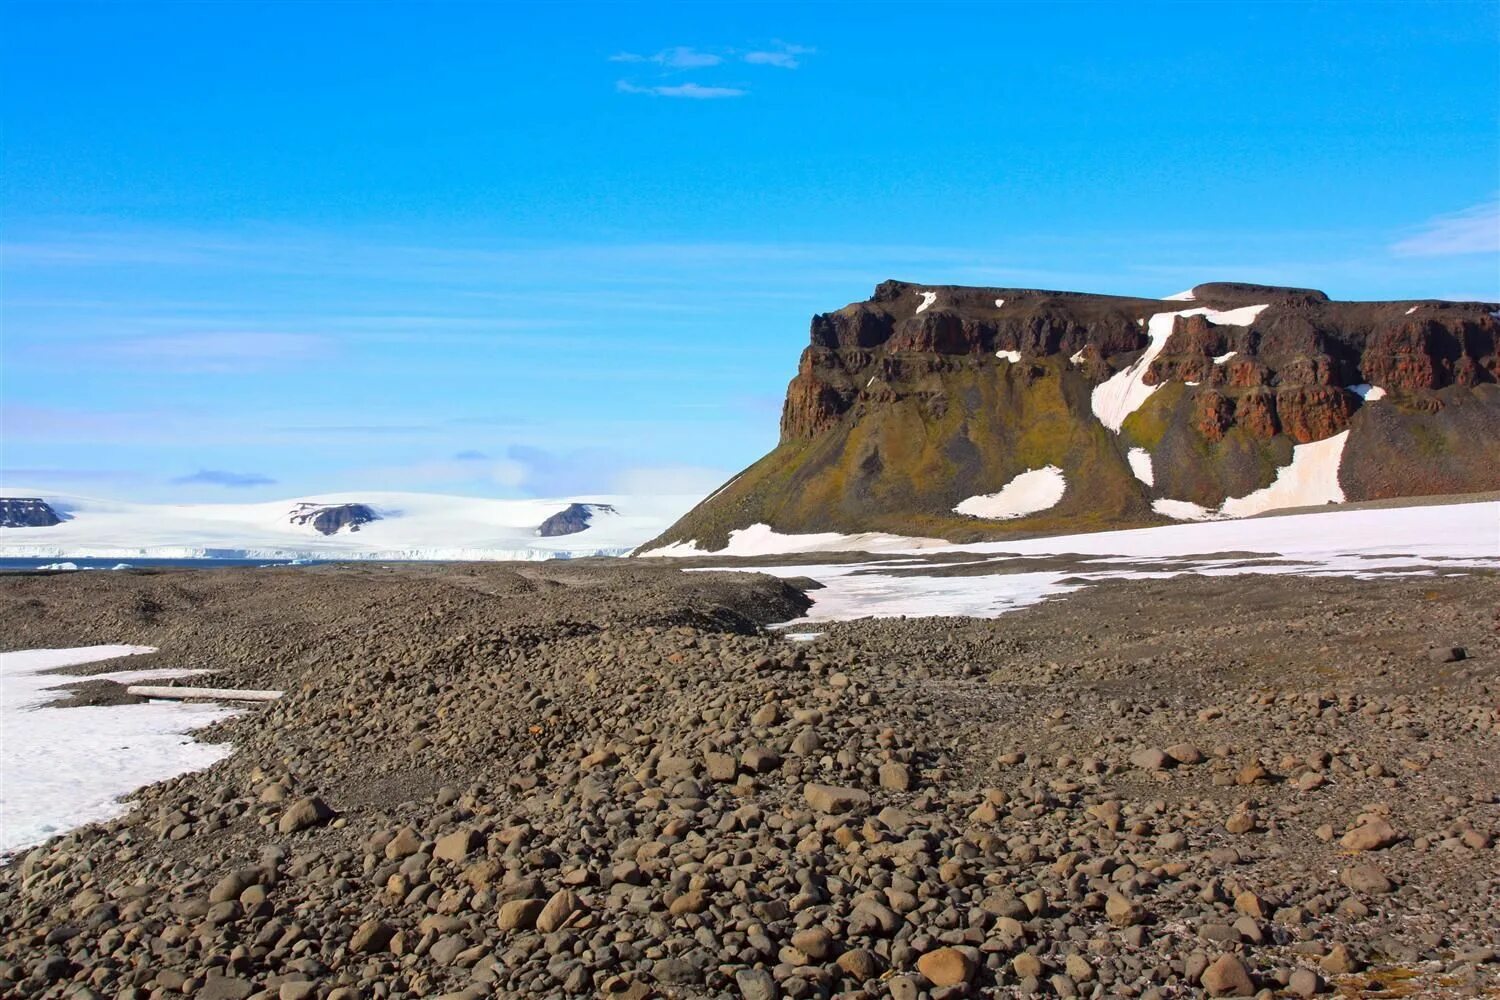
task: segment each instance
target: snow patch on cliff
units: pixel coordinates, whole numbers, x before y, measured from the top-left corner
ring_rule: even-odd
[[[1222,365],[1237,354],[1237,351],[1230,351],[1225,354],[1213,357],[1213,363],[1217,365]]]
[[[1275,480],[1268,486],[1243,497],[1226,500],[1220,507],[1220,513],[1229,517],[1246,517],[1273,509],[1344,502],[1345,495],[1337,479],[1343,450],[1350,433],[1346,430],[1323,440],[1294,446],[1292,462],[1279,469]]]
[[[1144,378],[1152,363],[1161,352],[1171,334],[1176,318],[1201,315],[1216,325],[1244,326],[1251,323],[1268,304],[1262,304],[1223,311],[1201,308],[1155,314],[1148,320],[1147,329],[1150,343],[1137,361],[1094,388],[1091,398],[1091,406],[1096,417],[1108,428],[1118,433],[1125,419],[1143,404],[1161,385],[1146,385]]]
[[[936,292],[919,292],[922,299],[921,304],[916,308],[916,313],[921,313],[933,305],[937,296]]]
[[[1018,363],[1021,359],[1021,352],[1013,350],[1000,350],[996,352],[996,356],[1011,363]]]
[[[1129,450],[1127,454],[1127,460],[1132,472],[1137,479],[1149,486],[1154,486],[1154,470],[1151,455],[1145,448],[1135,447]]]
[[[997,493],[969,497],[953,508],[954,512],[986,519],[1009,519],[1024,516],[1051,508],[1061,500],[1066,490],[1066,481],[1061,468],[1050,465],[1018,474]]]
[[[1273,510],[1344,502],[1345,496],[1338,479],[1343,449],[1350,433],[1346,430],[1323,440],[1294,446],[1292,462],[1278,470],[1275,480],[1267,486],[1242,497],[1226,499],[1215,511],[1187,501],[1160,499],[1153,502],[1153,511],[1180,520],[1239,519]]]
[[[1366,403],[1378,401],[1386,397],[1386,391],[1381,387],[1364,383],[1348,386],[1349,391],[1361,398]]]

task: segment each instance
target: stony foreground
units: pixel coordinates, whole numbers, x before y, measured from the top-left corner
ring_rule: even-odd
[[[6,649],[121,641],[161,646],[151,666],[215,666],[222,685],[285,688],[285,698],[216,727],[239,751],[213,769],[145,790],[129,817],[60,838],[0,868],[0,996],[19,997],[385,998],[427,996],[816,997],[1371,995],[1494,995],[1500,976],[1500,689],[1495,578],[1485,575],[1369,581],[1242,576],[1109,585],[992,621],[937,619],[847,623],[802,646],[758,628],[799,614],[806,598],[778,581],[621,563],[529,567],[367,567],[0,577],[0,639]],[[95,681],[79,697],[117,701],[121,693]]]

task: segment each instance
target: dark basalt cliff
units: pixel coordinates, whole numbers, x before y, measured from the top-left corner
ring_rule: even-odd
[[[554,537],[578,533],[587,529],[590,525],[592,517],[598,513],[615,513],[615,509],[612,505],[600,504],[572,503],[563,510],[545,519],[536,531],[540,537]]]
[[[31,527],[50,527],[60,523],[61,519],[49,504],[40,498],[0,498],[0,528]]]
[[[357,503],[335,504],[304,503],[297,504],[289,514],[290,523],[297,525],[310,525],[321,534],[332,535],[346,528],[352,532],[359,530],[359,526],[380,519],[376,512],[366,505]]]
[[[1337,302],[1316,290],[1227,283],[1200,284],[1187,296],[1166,300],[1025,289],[925,286],[887,280],[869,299],[817,317],[784,404],[779,447],[660,537],[719,548],[730,530],[762,521],[783,532],[876,530],[967,539],[1024,531],[1079,530],[1161,522],[1151,503],[1164,497],[1210,507],[1268,486],[1299,446],[1349,432],[1337,478],[1347,500],[1500,489],[1500,388],[1497,384],[1497,305],[1441,301]],[[996,492],[1020,472],[1048,465],[1062,469],[1069,487],[1056,507],[1016,520],[985,522],[952,512],[965,497]],[[1150,390],[1115,429],[1100,421],[1093,390],[1124,372]],[[1156,475],[1150,485],[1133,475],[1126,456],[1132,448],[1149,452]]]

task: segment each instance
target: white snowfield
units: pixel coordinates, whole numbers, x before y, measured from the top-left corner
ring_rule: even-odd
[[[147,504],[71,496],[42,491],[2,488],[0,496],[41,496],[66,520],[50,527],[0,528],[0,556],[39,558],[170,558],[394,560],[539,560],[571,557],[624,555],[666,528],[701,499],[691,495],[635,496],[602,495],[560,499],[511,500],[396,492],[333,493],[261,503]],[[325,536],[310,525],[290,524],[289,514],[298,503],[332,504],[361,503],[373,508],[380,520]],[[595,512],[587,529],[574,534],[543,538],[535,533],[541,522],[576,502],[613,505],[617,513]]]
[[[229,753],[229,746],[198,743],[185,734],[235,713],[218,705],[148,702],[143,704],[60,708],[44,706],[62,695],[53,689],[84,678],[44,673],[56,668],[154,651],[151,647],[108,645],[70,649],[0,652],[0,776],[0,854],[12,852],[79,825],[103,820],[125,813],[127,807],[118,799],[140,787],[210,765]],[[196,671],[170,670],[123,671],[92,676],[126,683],[192,674]]]
[[[780,533],[762,523],[730,532],[726,547],[707,551],[691,540],[638,553],[642,557],[713,555],[739,557],[817,553],[853,552],[922,556],[938,553],[967,553],[1042,556],[1063,553],[1155,558],[1233,551],[1274,553],[1345,550],[1465,557],[1476,556],[1500,566],[1500,500],[1473,503],[1425,505],[1374,510],[1338,510],[1243,520],[1229,520],[1015,540],[957,543],[935,538],[877,533]]]
[[[1066,481],[1061,468],[1049,465],[1042,468],[1029,470],[1016,476],[996,493],[969,497],[953,508],[956,513],[987,519],[1013,519],[1048,509],[1060,502],[1066,490]]]
[[[930,292],[924,291],[919,293],[922,299],[922,301],[914,312],[919,314],[923,312],[934,304],[937,296],[937,292]]]
[[[1401,573],[1427,574],[1475,569],[1500,569],[1500,501],[1462,504],[1310,513],[1250,520],[1222,521],[1013,541],[960,544],[913,538],[904,550],[886,537],[885,553],[902,553],[913,558],[892,561],[763,567],[730,564],[713,568],[813,578],[826,586],[808,593],[814,603],[805,617],[786,624],[791,627],[866,617],[958,615],[990,617],[1107,580],[1165,578],[1190,573],[1215,576],[1242,574],[1286,574],[1369,577]],[[966,565],[989,564],[992,574],[942,576],[944,564],[928,560],[933,554],[957,552],[987,557]],[[815,548],[794,549],[795,536],[762,533],[757,538],[775,543],[774,551],[833,551],[837,544],[820,535]],[[1028,571],[1029,560],[1070,555],[1079,557],[1072,567]],[[732,537],[727,555],[769,554],[772,545],[756,546]],[[842,546],[848,551],[861,548],[855,536]]]
[[[1203,315],[1213,324],[1243,326],[1251,323],[1269,304],[1263,304],[1227,310],[1199,308],[1153,314],[1147,323],[1147,332],[1150,339],[1148,346],[1137,361],[1094,388],[1091,397],[1091,406],[1096,417],[1112,431],[1119,433],[1124,420],[1160,388],[1162,384],[1146,385],[1144,378],[1152,362],[1161,352],[1171,334],[1176,318]]]

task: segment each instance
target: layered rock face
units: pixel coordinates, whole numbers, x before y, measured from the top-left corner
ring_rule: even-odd
[[[1275,498],[1362,499],[1500,489],[1500,388],[1497,384],[1497,305],[1440,301],[1336,302],[1317,290],[1213,282],[1166,300],[1035,290],[917,285],[887,280],[866,300],[817,317],[783,407],[780,446],[664,535],[661,540],[720,544],[729,530],[760,522],[784,532],[877,530],[967,539],[1023,530],[1033,532],[1156,523],[1169,511],[1242,511],[1265,504],[1239,500],[1275,485]],[[1049,466],[1060,469],[1069,484],[1061,500],[1047,510],[994,522],[960,516],[952,509],[966,498],[994,493],[1026,471]],[[1306,447],[1324,443],[1299,460],[1330,480],[1321,492],[1291,489],[1308,471],[1277,477]]]
[[[600,513],[615,514],[615,509],[612,505],[602,504],[572,503],[563,510],[545,519],[536,531],[539,537],[554,537],[580,533],[588,528],[594,515]]]
[[[0,528],[27,527],[48,527],[59,524],[61,520],[55,511],[42,498],[0,498]]]
[[[290,523],[297,525],[310,525],[321,534],[332,535],[346,528],[350,531],[358,531],[361,525],[380,519],[375,511],[365,504],[354,503],[325,505],[308,503],[298,503],[289,514]]]

